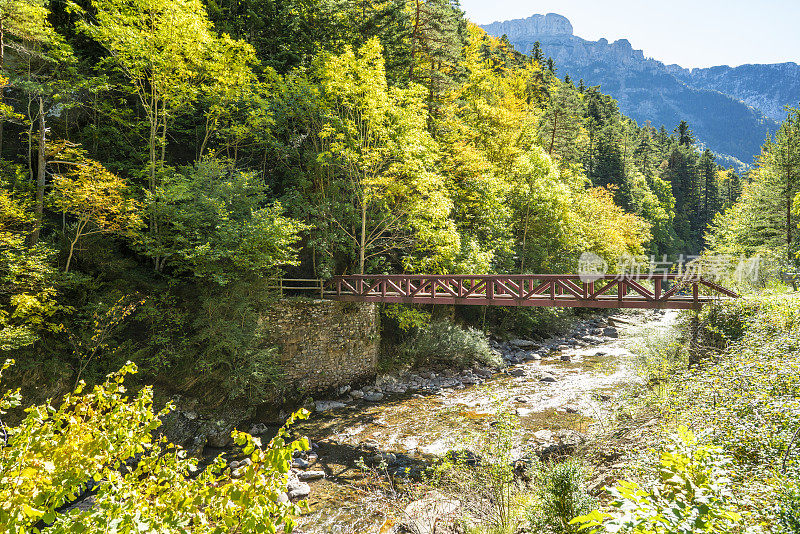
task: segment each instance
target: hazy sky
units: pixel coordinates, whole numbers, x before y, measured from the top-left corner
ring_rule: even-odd
[[[615,0],[461,0],[461,6],[472,21],[481,24],[553,12],[566,16],[572,23],[575,35],[592,41],[604,37],[611,41],[626,37],[635,48],[644,50],[645,56],[691,68],[726,64],[736,66],[746,63],[773,63],[789,61],[800,63],[800,0],[665,0],[651,1]]]

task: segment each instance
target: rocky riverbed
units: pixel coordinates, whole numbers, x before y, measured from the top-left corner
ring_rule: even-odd
[[[313,405],[314,415],[296,429],[314,442],[312,452],[297,455],[286,497],[294,499],[307,498],[311,509],[301,520],[301,533],[377,532],[386,515],[380,503],[370,497],[370,482],[359,465],[382,465],[390,474],[413,477],[438,456],[467,447],[472,437],[480,435],[500,411],[516,413],[520,421],[514,451],[517,458],[566,454],[579,448],[607,423],[613,400],[622,387],[637,381],[630,365],[632,354],[625,345],[639,324],[670,326],[676,313],[655,311],[590,319],[577,324],[567,335],[540,341],[525,339],[491,342],[493,349],[499,352],[504,363],[500,369],[477,366],[467,369],[429,368],[378,378],[372,383],[356,388],[344,386],[334,398],[316,400]]]

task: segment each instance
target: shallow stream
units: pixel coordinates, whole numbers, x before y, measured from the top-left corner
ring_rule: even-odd
[[[641,326],[669,328],[675,321],[676,312],[649,312],[640,314],[614,316],[610,321],[618,328],[619,338],[592,345],[548,353],[542,360],[521,363],[493,376],[481,384],[460,389],[444,389],[432,395],[410,394],[388,398],[378,403],[359,402],[337,410],[313,415],[297,429],[318,444],[318,459],[309,468],[325,471],[325,478],[311,483],[308,513],[301,518],[299,531],[306,533],[379,533],[386,516],[381,504],[371,497],[369,480],[356,465],[359,458],[378,453],[392,453],[401,469],[414,470],[427,461],[448,451],[468,448],[471,437],[482,433],[501,410],[515,413],[519,418],[519,430],[515,440],[520,445],[539,439],[548,439],[550,432],[573,430],[589,436],[606,424],[612,400],[624,385],[635,383],[637,379],[632,367],[634,357],[629,348]],[[514,373],[524,376],[511,376],[508,372],[515,369],[522,369]]]

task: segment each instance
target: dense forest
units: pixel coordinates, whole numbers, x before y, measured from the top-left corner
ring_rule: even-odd
[[[290,530],[300,509],[281,500],[294,455],[311,447],[283,427],[266,446],[248,433],[232,432],[248,461],[235,471],[220,457],[195,477],[196,460],[153,438],[166,397],[177,390],[216,407],[273,400],[281,382],[276,346],[266,342],[264,312],[276,300],[275,277],[325,278],[351,273],[560,273],[576,271],[581,253],[592,251],[616,270],[631,258],[644,262],[712,254],[766,258],[787,279],[797,279],[800,192],[800,111],[794,109],[745,175],[723,167],[696,144],[690,125],[637,125],[592,81],[571,79],[536,45],[528,56],[469,22],[455,0],[75,0],[0,0],[0,353],[7,382],[23,388],[0,396],[0,414],[39,401],[9,434],[0,420],[0,524],[14,532],[108,532],[107,517],[141,532],[273,532],[281,525]],[[662,459],[663,488],[645,496],[624,485],[615,495],[631,514],[692,501],[695,526],[668,530],[654,518],[606,524],[611,532],[740,532],[741,516],[729,510],[722,448],[736,458],[739,480],[768,478],[776,495],[790,458],[789,420],[797,401],[797,366],[775,358],[797,357],[798,306],[786,295],[708,310],[679,347],[657,340],[648,349],[647,373],[634,397],[649,418],[690,425],[714,420],[722,449],[702,445],[688,429]],[[468,351],[493,359],[486,333],[436,318],[432,309],[383,307],[384,336],[398,345],[385,358],[417,357],[426,346],[461,362]],[[542,472],[568,489],[541,481],[541,501],[577,498],[558,518],[531,512],[529,523],[556,534],[578,532],[568,520],[598,504],[579,491],[580,468],[565,462]],[[470,460],[500,506],[503,529],[473,532],[512,532],[509,510],[525,508],[502,492],[518,492],[516,466],[497,447],[512,440],[499,419],[495,463]],[[532,336],[552,329],[558,311],[492,310],[480,320],[463,309],[450,315],[501,336],[519,327]],[[87,485],[87,474],[103,485],[105,494],[78,525],[57,514]],[[716,356],[708,372],[697,373],[696,343],[701,336]],[[585,528],[600,528],[612,515],[582,515]],[[133,394],[125,393],[124,379],[138,370]],[[625,425],[640,419],[619,410],[616,416]],[[716,391],[725,391],[730,403],[718,408]],[[767,471],[782,454],[784,471]],[[59,408],[48,399],[69,393]]]
[[[343,273],[457,273],[570,272],[583,251],[592,251],[613,264],[622,256],[697,254],[703,246],[705,227],[740,195],[740,176],[716,165],[710,152],[697,152],[689,125],[682,123],[675,130],[635,125],[600,88],[557,76],[557,67],[536,48],[529,57],[478,29],[451,1],[267,1],[230,2],[97,0],[73,3],[15,0],[4,7],[3,39],[2,210],[0,347],[40,371],[99,377],[129,360],[139,362],[151,377],[202,372],[212,380],[224,369],[238,368],[258,383],[258,365],[271,359],[271,348],[255,345],[258,313],[270,296],[268,279],[281,273],[324,278]],[[94,360],[100,344],[118,356]]]

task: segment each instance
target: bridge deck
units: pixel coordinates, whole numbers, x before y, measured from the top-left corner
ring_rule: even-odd
[[[326,293],[329,298],[342,301],[414,304],[444,304],[469,305],[617,308],[672,309],[699,309],[704,305],[727,298],[738,298],[736,293],[707,280],[679,275],[662,275],[652,278],[623,275],[604,275],[593,281],[583,281],[579,275],[361,275],[339,276],[332,279],[333,290]]]

